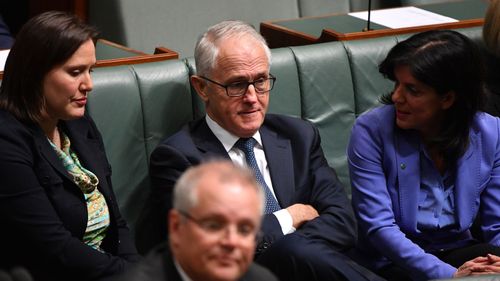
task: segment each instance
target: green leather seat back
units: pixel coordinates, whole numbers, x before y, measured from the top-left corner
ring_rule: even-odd
[[[472,40],[478,44],[482,45],[483,44],[482,31],[482,26],[478,26],[474,27],[454,29],[452,29],[465,35]],[[415,34],[413,33],[402,34],[393,36],[396,38],[397,42],[400,42],[405,40]]]
[[[189,76],[188,69],[182,60],[169,60],[156,63],[141,64],[134,66],[141,95],[143,115],[144,117],[144,135],[148,160],[151,153],[161,140],[180,130],[183,125],[193,119],[191,89],[189,81]]]
[[[477,27],[464,28],[458,29],[454,29],[457,31],[465,35],[474,41],[474,42],[482,44],[483,43],[482,30],[482,26],[475,26]]]
[[[378,65],[384,59],[388,52],[397,42],[395,37],[390,36],[372,39],[347,41],[343,42],[345,49],[350,60],[350,67],[352,75],[352,81],[354,90],[355,106],[355,112],[357,116],[369,109],[379,105],[379,98],[383,95],[391,92],[394,84],[389,80],[384,78],[378,71]]]
[[[144,189],[149,185],[148,174],[148,162],[144,140],[144,121],[142,109],[142,101],[139,87],[132,67],[124,66],[97,68],[93,74],[94,89],[89,95],[89,101],[87,107],[102,135],[108,158],[112,168],[112,178],[113,186],[122,214],[132,227],[142,207],[143,200],[135,198],[144,198]]]
[[[355,103],[349,61],[342,44],[338,42],[334,42],[291,48],[296,56],[300,85],[302,93],[302,103],[303,113],[302,118],[312,121],[319,129],[322,139],[322,147],[329,164],[336,170],[339,177],[348,190],[350,185],[345,152],[351,128],[355,119]]]
[[[290,48],[282,48],[278,49],[272,49],[272,55],[271,72],[277,79],[274,87],[270,94],[270,98],[268,112],[281,114],[298,117],[302,117],[302,108],[301,91],[299,83],[300,80],[294,54]]]
[[[191,86],[191,94],[193,102],[192,104],[193,118],[197,119],[205,115],[205,111],[204,104],[202,100],[198,95],[196,91],[192,85]],[[196,67],[194,57],[190,57],[185,59],[184,60],[189,71],[189,76],[197,74],[196,73]]]

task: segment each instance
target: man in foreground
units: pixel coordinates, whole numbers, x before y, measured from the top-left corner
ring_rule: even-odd
[[[120,280],[135,281],[188,281],[234,281],[238,280],[251,281],[278,281],[269,270],[252,263],[257,235],[259,231],[263,209],[264,200],[262,191],[256,182],[251,171],[235,165],[229,161],[213,161],[191,168],[182,175],[175,186],[173,208],[169,213],[169,245],[163,244],[153,249],[139,265]]]

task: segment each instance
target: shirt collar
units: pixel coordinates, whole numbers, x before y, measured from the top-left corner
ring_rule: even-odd
[[[228,152],[233,148],[234,144],[238,141],[240,137],[234,135],[229,132],[222,127],[216,122],[207,114],[206,117],[206,121],[208,126],[214,134],[219,140],[222,144],[227,152]],[[252,137],[256,140],[258,144],[257,146],[262,148],[263,147],[261,138],[260,133],[258,130]]]

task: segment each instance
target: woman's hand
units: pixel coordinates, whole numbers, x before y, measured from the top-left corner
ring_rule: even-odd
[[[488,254],[487,257],[488,260],[487,263],[484,267],[482,272],[472,272],[472,275],[492,274],[499,274],[500,272],[500,257],[492,254]]]
[[[477,275],[496,274],[500,273],[500,256],[489,254],[485,257],[478,257],[472,260],[466,262],[461,266],[457,270],[453,276],[454,278],[467,276],[472,275]]]
[[[468,276],[478,272],[485,272],[485,266],[487,266],[489,262],[489,258],[487,257],[478,257],[474,259],[466,262],[458,268],[453,277],[455,278]]]

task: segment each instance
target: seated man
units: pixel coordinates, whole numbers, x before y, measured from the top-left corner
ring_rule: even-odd
[[[235,165],[229,161],[213,161],[188,169],[177,182],[174,189],[174,199],[173,208],[169,213],[169,248],[165,243],[158,246],[135,268],[117,280],[126,281],[180,281],[184,280],[201,281],[209,280],[216,281],[244,280],[249,281],[277,281],[276,277],[268,270],[256,264],[252,264],[256,240],[256,236],[259,231],[264,202],[264,194],[256,182],[251,171]]]
[[[150,164],[150,174],[152,182],[152,192],[139,221],[138,240],[156,243],[165,236],[161,232],[165,214],[171,207],[172,188],[182,172],[188,168],[212,157],[224,157],[238,164],[251,166],[266,195],[266,206],[262,226],[263,237],[256,249],[256,261],[269,268],[282,280],[369,280],[376,277],[341,254],[354,246],[356,239],[356,226],[350,202],[333,169],[329,167],[321,148],[319,132],[311,123],[300,119],[266,113],[270,94],[276,78],[270,74],[271,53],[265,41],[249,24],[238,21],[225,21],[210,27],[198,40],[195,51],[197,74],[191,77],[191,83],[204,103],[207,117],[192,122],[177,133],[161,143],[152,154]],[[158,233],[163,236],[154,237]]]

